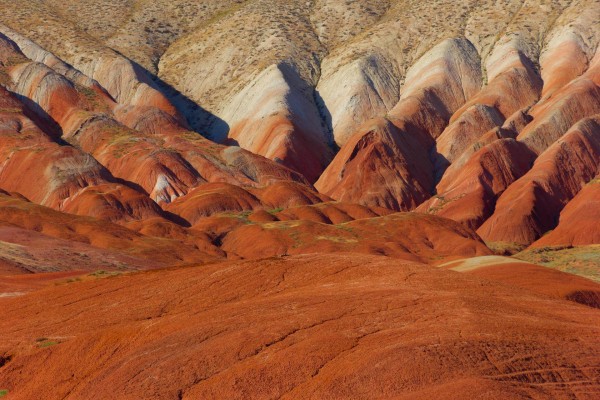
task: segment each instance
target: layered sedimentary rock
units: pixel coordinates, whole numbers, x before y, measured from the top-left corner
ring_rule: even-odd
[[[518,138],[539,154],[547,148],[564,134],[572,126],[583,118],[591,116],[600,112],[599,104],[600,94],[600,51],[591,63],[590,68],[581,76],[575,79],[532,108],[530,115],[535,119],[519,134]]]
[[[23,198],[19,195],[0,190],[0,235],[4,244],[0,250],[0,261],[12,264],[16,270],[12,273],[27,274],[42,272],[97,270],[101,269],[121,271],[164,267],[183,262],[202,262],[214,260],[223,256],[219,249],[211,245],[210,241],[200,236],[194,237],[172,223],[157,218],[153,220],[166,227],[171,227],[171,232],[160,237],[152,233],[144,234],[106,220],[106,216],[102,215],[98,219],[69,214],[38,205]]]
[[[316,90],[321,100],[320,105],[323,109],[325,122],[331,131],[336,144],[341,147],[348,141],[358,126],[372,118],[384,115],[395,106],[399,99],[400,89],[400,83],[397,72],[393,63],[382,55],[372,54],[341,67],[336,62],[325,59],[322,66],[322,76]]]
[[[418,139],[405,130],[400,129],[388,120],[381,118],[366,122],[361,128],[343,147],[315,185],[318,190],[338,200],[379,206],[399,210],[410,210],[427,198],[433,186],[432,166],[427,153],[421,145]]]
[[[514,182],[521,177],[528,171],[535,158],[534,154],[523,144],[509,138],[497,140],[482,148],[474,154],[461,168],[445,174],[436,188],[438,194],[419,206],[416,210],[446,217],[461,222],[475,230],[495,211],[497,198]]]
[[[273,65],[263,71],[243,89],[233,97],[221,117],[228,122],[229,126],[222,125],[221,129],[215,130],[211,138],[219,142],[236,144],[255,153],[277,161],[304,174],[309,180],[315,181],[331,159],[331,153],[329,139],[314,103],[314,90],[302,80],[292,66],[283,64]]]
[[[583,187],[580,191],[564,208],[561,212],[556,228],[533,243],[533,247],[552,246],[574,246],[600,243],[600,229],[598,229],[598,222],[600,215],[600,177],[597,177]]]
[[[157,130],[145,125],[134,129],[122,123],[123,107],[143,119],[154,114],[159,105],[139,107],[131,102],[126,105],[115,102],[104,88],[96,82],[64,63],[60,59],[5,27],[4,30],[17,40],[1,36],[3,82],[12,92],[2,89],[7,133],[3,148],[7,155],[3,165],[3,187],[9,190],[20,192],[32,200],[63,211],[115,220],[142,219],[166,215],[156,203],[168,203],[188,193],[192,188],[207,182],[227,182],[231,184],[260,187],[280,181],[298,182],[308,190],[312,190],[303,176],[273,162],[239,148],[219,146],[187,130],[174,119],[169,127]],[[35,162],[41,167],[27,169],[29,176],[23,179],[19,168]],[[14,135],[22,130],[32,127],[28,135],[19,137]],[[32,57],[45,63],[36,62],[25,56],[24,51]],[[33,149],[32,145],[41,143],[40,147]],[[42,153],[34,159],[32,153]]]
[[[429,263],[437,260],[458,258],[461,254],[471,256],[488,255],[492,253],[471,230],[453,221],[439,217],[412,213],[396,213],[380,217],[361,219],[340,224],[328,225],[320,221],[314,222],[310,219],[250,224],[243,224],[227,233],[222,239],[222,249],[230,254],[234,254],[246,258],[257,258],[267,256],[281,256],[316,252],[327,253],[349,252],[354,253],[379,254],[401,259]]]
[[[299,398],[600,398],[598,284],[566,272],[598,280],[600,139],[600,5],[596,0],[528,1],[227,0],[45,1],[0,0],[0,397],[15,398]]]
[[[496,210],[496,199],[532,166],[532,155],[539,157],[577,123],[598,113],[598,18],[600,10],[595,1],[544,4],[533,2],[434,3],[405,5],[395,2],[314,2],[290,1],[283,4],[262,0],[255,2],[162,2],[131,8],[129,4],[92,5],[75,20],[66,17],[81,8],[71,1],[28,4],[18,1],[1,4],[11,16],[0,28],[10,56],[4,63],[3,83],[29,107],[28,115],[54,140],[65,140],[89,154],[118,181],[165,206],[189,194],[196,186],[219,182],[255,188],[281,181],[312,183],[323,194],[335,200],[398,210],[440,211],[443,202],[447,215],[476,229]],[[189,132],[190,128],[220,144],[235,145],[272,160],[274,164],[236,147],[220,147]],[[280,207],[262,202],[246,212]],[[495,221],[498,232],[512,229],[507,221]],[[494,161],[481,161],[483,147],[487,150]],[[87,11],[105,8],[99,20]],[[511,138],[521,142],[504,149]],[[215,209],[241,212],[234,206]],[[459,182],[477,182],[470,189]]]
[[[105,218],[112,221],[158,217],[162,215],[162,210],[143,193],[120,183],[100,164],[91,156],[74,147],[56,142],[31,120],[24,115],[30,111],[5,89],[0,89],[0,126],[2,163],[0,167],[0,183],[3,189],[20,193],[32,201],[60,210]],[[119,193],[116,197],[112,193]]]
[[[64,140],[88,153],[121,183],[166,206],[204,184],[220,182],[257,188],[280,181],[316,182],[316,188],[331,199],[374,207],[440,213],[442,202],[448,216],[477,229],[495,211],[496,199],[532,166],[531,153],[539,157],[577,123],[598,113],[598,27],[594,23],[600,12],[595,1],[555,3],[539,8],[536,2],[485,2],[477,5],[445,2],[404,5],[394,2],[288,2],[276,5],[270,0],[254,2],[163,2],[130,9],[128,4],[108,5],[100,21],[83,9],[77,21],[66,17],[79,8],[73,1],[35,3],[5,2],[4,6],[11,16],[0,28],[6,46],[2,82],[28,106],[28,115],[54,141]],[[220,147],[189,132],[190,128],[211,139],[231,147]],[[494,154],[494,161],[481,161],[481,148]],[[526,146],[511,144],[511,150],[499,150],[512,138]],[[279,207],[263,202],[249,211]],[[470,190],[461,182],[479,182]],[[498,231],[514,229],[496,224]],[[274,164],[249,152],[265,156]]]
[[[560,211],[581,189],[584,185],[597,175],[600,164],[600,127],[597,118],[589,118],[578,123],[568,131],[565,135],[546,150],[535,162],[531,170],[511,185],[499,198],[493,215],[478,229],[478,233],[487,241],[513,243],[528,245],[537,239],[543,234],[557,225]]]
[[[598,31],[593,19],[600,12],[595,2],[554,4],[541,14],[533,3],[456,5],[465,18],[449,13],[444,4],[412,5],[407,9],[393,2],[352,4],[291,2],[276,8],[267,0],[250,4],[198,4],[206,13],[184,21],[185,29],[140,32],[158,10],[154,5],[132,11],[136,18],[105,21],[116,37],[101,35],[85,11],[76,23],[63,18],[77,7],[73,3],[5,4],[15,17],[1,28],[6,49],[2,82],[27,105],[29,115],[53,141],[64,139],[88,153],[119,181],[124,181],[156,202],[168,204],[208,181],[256,187],[286,179],[306,183],[300,175],[234,148],[222,148],[197,138],[187,131],[189,124],[214,140],[246,148],[299,171],[323,193],[338,200],[401,210],[414,209],[433,195],[446,197],[451,180],[476,181],[479,150],[514,137],[539,156],[578,122],[598,112]],[[452,198],[472,198],[478,210],[471,216],[458,211],[451,216],[474,227],[484,222],[500,193],[524,172],[530,159],[505,152],[496,160],[499,170],[519,158],[519,167],[498,187],[469,191],[454,187]],[[149,37],[159,45],[154,51],[136,50],[122,40],[126,24],[133,42]],[[164,6],[163,23],[182,18],[179,2]],[[43,23],[45,36],[35,29],[36,16],[50,15]],[[445,19],[445,30],[434,29],[437,17]],[[421,206],[420,210],[438,212],[438,207]],[[293,36],[289,16],[297,20]],[[160,64],[160,79],[151,75]],[[79,33],[84,27],[94,34],[86,36]],[[113,14],[128,7],[120,5],[108,14]],[[332,28],[343,19],[344,28]]]

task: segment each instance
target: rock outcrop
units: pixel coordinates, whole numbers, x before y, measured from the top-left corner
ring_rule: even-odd
[[[400,129],[388,120],[380,118],[366,122],[361,128],[344,146],[316,183],[315,187],[321,192],[340,201],[380,206],[397,210],[408,210],[414,208],[423,201],[428,198],[433,186],[433,169],[427,153],[418,139],[405,130]]]
[[[495,211],[497,198],[514,182],[528,172],[536,156],[525,145],[512,139],[499,139],[484,147],[472,155],[469,159],[461,168],[445,174],[441,181],[437,186],[438,194],[419,206],[416,210],[442,216],[456,220],[476,230]]]

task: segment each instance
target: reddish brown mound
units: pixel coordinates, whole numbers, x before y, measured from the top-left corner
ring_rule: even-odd
[[[0,35],[0,74],[10,93],[2,87],[0,94],[0,116],[3,135],[0,150],[9,161],[2,170],[2,183],[5,188],[23,193],[33,201],[60,210],[122,222],[165,216],[154,202],[167,203],[187,194],[190,190],[205,182],[225,182],[237,186],[260,187],[282,180],[298,182],[296,192],[312,192],[311,204],[326,198],[315,194],[304,177],[276,163],[237,148],[224,148],[188,131],[174,107],[160,94],[144,83],[129,87],[130,82],[108,82],[119,104],[95,82],[13,31],[7,30],[36,62],[27,58],[13,41]],[[135,96],[127,98],[112,84],[126,86],[135,92]],[[290,193],[283,192],[278,195],[289,201]],[[128,64],[118,63],[112,66],[128,69]],[[20,169],[25,169],[29,175],[22,179]],[[185,209],[195,208],[198,204],[188,204]],[[217,207],[221,212],[232,207]]]
[[[268,207],[250,211],[220,213],[198,219],[191,231],[196,235],[207,235],[215,245],[222,246],[224,239],[231,233],[244,226],[256,224],[257,227],[244,229],[270,229],[277,226],[271,233],[257,236],[255,246],[264,249],[264,253],[243,248],[241,254],[250,257],[258,257],[285,254],[286,249],[273,242],[283,242],[290,244],[297,238],[306,236],[307,226],[316,232],[318,236],[306,237],[306,244],[300,253],[310,253],[323,248],[323,239],[338,240],[337,236],[319,236],[331,230],[335,232],[341,232],[348,229],[340,226],[336,228],[324,226],[352,221],[359,219],[376,217],[391,214],[391,210],[380,208],[370,208],[358,205],[335,202],[329,202],[310,205],[293,207],[285,210],[278,208],[272,209]],[[230,258],[240,258],[236,248],[228,247],[232,251],[226,254]],[[280,224],[271,224],[279,221],[287,221]],[[356,239],[348,238],[350,242],[354,243]],[[248,241],[243,240],[244,246],[248,245]],[[237,237],[236,233],[231,237]],[[336,251],[344,251],[340,248]]]
[[[278,181],[260,189],[251,189],[251,192],[257,196],[266,207],[273,208],[288,208],[296,206],[309,205],[331,200],[326,196],[318,193],[311,188],[299,183],[286,181]]]
[[[537,73],[536,68],[531,60],[519,50],[499,47],[494,62],[498,64],[493,66],[494,71],[489,71],[491,81],[479,92],[468,100],[452,117],[450,121],[452,123],[459,120],[466,111],[475,111],[474,105],[483,105],[495,108],[503,118],[507,118],[518,110],[532,105],[538,100],[542,89],[542,81]],[[485,129],[479,133],[485,133]]]
[[[132,130],[105,116],[93,115],[81,121],[81,126],[70,139],[95,157],[116,176],[139,185],[157,202],[168,203],[186,194],[194,187],[205,182],[226,182],[237,185],[264,185],[279,179],[298,181],[306,184],[306,180],[298,174],[258,156],[248,154],[240,149],[228,149],[210,142],[196,134],[184,131],[180,128],[165,135],[151,134]]]
[[[320,208],[327,217],[335,224],[348,221],[375,217],[378,216],[384,216],[393,213],[390,209],[372,206],[373,207],[368,207],[355,204],[343,203],[336,202],[334,203],[325,203],[316,205],[316,207]],[[346,216],[350,217],[348,220]]]
[[[312,182],[316,181],[331,158],[331,152],[320,136],[320,132],[313,132],[307,131],[290,120],[289,115],[281,113],[261,118],[255,121],[251,120],[243,120],[236,123],[230,130],[228,136],[233,139],[233,143],[253,143],[244,147],[256,154],[260,154],[279,162],[295,171],[299,171]],[[249,131],[252,135],[251,140],[247,138]],[[315,121],[309,121],[312,125]],[[318,117],[313,115],[314,119]],[[257,103],[262,106],[261,102]]]
[[[571,246],[580,246],[590,244],[600,244],[600,175],[581,190],[565,207],[560,215],[558,226],[552,231],[545,235],[533,244],[532,247],[556,246],[566,245]]]
[[[333,224],[338,224],[355,220],[360,219],[370,218],[387,215],[393,213],[391,210],[379,207],[368,207],[355,204],[351,204],[336,202],[329,202],[306,206],[293,207],[277,213],[276,218],[281,221],[292,220],[309,220],[315,222],[319,222]]]
[[[590,117],[600,112],[600,88],[598,84],[600,80],[600,62],[596,60],[596,65],[592,64],[586,73],[554,93],[531,109],[530,113],[535,119],[519,134],[518,139],[525,143],[539,155],[579,121],[585,118]]]
[[[308,186],[306,180],[300,175],[286,168],[259,156],[253,155],[239,148],[226,148],[208,141],[197,134],[179,131],[164,135],[150,135],[146,133],[133,131],[109,119],[94,117],[84,123],[73,139],[86,151],[93,155],[116,176],[138,184],[157,202],[168,203],[186,194],[194,187],[205,182],[226,182],[234,185],[259,186],[270,184],[279,180],[296,181]]]
[[[278,219],[274,214],[275,210],[270,212],[262,209],[253,212],[248,216],[248,220],[252,222],[260,223],[267,222],[271,222],[278,221]]]
[[[441,135],[437,139],[436,150],[439,155],[436,161],[436,169],[444,169],[448,164],[453,163],[470,145],[476,141],[487,132],[495,127],[501,126],[505,119],[496,108],[481,104],[474,104],[463,112],[451,122]]]
[[[318,190],[339,201],[389,208],[395,210],[410,210],[429,197],[433,184],[433,169],[426,149],[416,137],[398,128],[388,120],[382,118],[369,121],[345,144],[315,185]]]
[[[198,224],[202,218],[221,213],[237,213],[263,209],[273,214],[291,207],[308,206],[330,200],[327,196],[318,193],[306,185],[291,181],[277,181],[265,187],[258,188],[248,187],[244,188],[226,183],[208,183],[197,186],[186,195],[177,199],[170,204],[164,206],[166,210],[183,218],[192,225]],[[254,217],[261,221],[276,220],[279,218],[270,218],[263,215]],[[292,215],[283,219],[299,219]],[[312,208],[313,214],[317,212]],[[374,212],[372,216],[378,216]]]
[[[81,125],[70,140],[92,155],[117,177],[133,182],[143,188],[146,193],[157,202],[169,202],[187,192],[189,188],[204,181],[199,174],[182,156],[179,152],[169,149],[162,145],[160,141],[145,134],[134,131],[105,116],[92,116],[83,121]]]
[[[477,231],[483,239],[490,242],[499,242],[529,245],[547,231],[555,227],[561,210],[577,193],[581,188],[599,172],[600,160],[600,125],[596,119],[585,119],[577,124],[562,138],[556,142],[536,160],[532,169],[508,188],[499,198],[494,214]]]
[[[71,264],[78,265],[78,250],[69,250],[67,244],[54,240],[46,243],[47,236],[65,241],[81,242],[94,247],[90,249],[80,249],[82,255],[88,250],[96,256],[98,247],[136,258],[128,263],[140,266],[140,259],[152,260],[148,267],[163,265],[210,261],[222,257],[237,258],[261,258],[274,255],[315,253],[320,251],[343,252],[360,252],[370,254],[383,254],[412,260],[427,261],[487,254],[491,252],[472,231],[451,220],[418,214],[393,214],[374,219],[391,211],[338,203],[324,203],[316,205],[296,207],[276,213],[275,209],[252,218],[249,212],[232,212],[197,218],[193,229],[187,229],[161,218],[148,218],[141,221],[132,221],[126,224],[131,230],[106,221],[67,214],[36,205],[20,198],[0,193],[0,224],[22,228],[28,244],[46,249],[54,245],[60,249],[57,254],[42,251],[41,261],[58,256],[59,252],[76,253]],[[230,201],[243,201],[236,191],[252,196],[240,188],[225,184],[207,184],[204,188],[213,187],[215,192],[206,191],[205,196],[224,197],[223,188],[231,188]],[[63,259],[51,269],[74,268]],[[97,265],[97,259],[93,257],[83,264]],[[33,262],[28,269],[37,271],[39,262]],[[14,269],[19,267],[13,263],[7,263],[3,268]],[[206,202],[207,208],[220,204],[211,200]],[[200,209],[179,210],[184,217],[187,211],[194,213]],[[33,240],[39,232],[45,236],[37,242]],[[296,214],[304,220],[290,220]],[[333,225],[336,220],[351,222]],[[277,222],[278,218],[289,220]]]
[[[596,308],[600,308],[600,284],[578,276],[542,266],[505,257],[480,257],[446,264],[445,268],[472,274],[484,278],[505,283],[509,285],[556,298],[568,300]]]
[[[205,236],[188,234],[182,237],[182,233],[175,239],[146,236],[107,221],[63,213],[28,202],[20,198],[0,194],[0,226],[4,229],[8,227],[1,239],[24,247],[22,252],[14,254],[19,265],[25,266],[30,270],[93,269],[116,267],[121,263],[125,266],[130,264],[136,268],[151,268],[187,262],[200,262],[212,260],[223,254],[213,246]],[[163,225],[174,225],[162,219],[159,219]],[[1,258],[8,259],[5,253]]]
[[[151,218],[156,218],[164,215],[160,207],[145,194],[134,190],[126,186],[111,184],[104,184],[84,188],[74,197],[67,199],[63,204],[62,209],[64,212],[89,216],[109,221],[136,220],[141,220]]]
[[[293,254],[340,252],[356,252],[370,254],[381,254],[404,259],[428,262],[435,260],[491,254],[491,252],[472,231],[451,220],[428,215],[412,213],[399,213],[377,218],[362,219],[338,225],[330,225],[309,220],[275,222],[259,224],[248,224],[240,223],[228,233],[221,231],[222,249],[229,254],[234,254],[246,258],[257,258]]]
[[[483,147],[491,144],[500,139],[514,139],[533,118],[527,114],[529,107],[526,107],[515,112],[505,120],[501,126],[497,126],[489,130],[482,135],[477,137],[465,144],[461,145],[460,155],[456,157],[448,167],[448,160],[438,154],[435,155],[436,167],[436,176],[438,179],[446,176],[444,175],[456,176],[467,162]]]
[[[0,156],[4,159],[0,174],[0,185],[7,190],[21,193],[30,200],[56,209],[79,213],[83,215],[97,216],[114,221],[127,221],[133,219],[163,216],[162,210],[142,192],[117,183],[115,178],[106,169],[90,156],[77,148],[57,142],[30,119],[26,117],[29,109],[5,89],[0,86]]]
[[[561,35],[555,38],[549,43],[548,47],[540,59],[541,72],[544,83],[544,87],[542,93],[544,99],[553,95],[553,93],[563,87],[586,71],[589,61],[582,44],[573,33],[565,35]]]
[[[475,230],[493,213],[498,196],[502,193],[516,180],[528,171],[535,157],[524,145],[512,139],[501,139],[493,142],[475,153],[463,167],[447,172],[437,187],[438,195],[432,198],[418,207],[417,211],[430,213],[453,219],[464,224]]]
[[[471,98],[458,110],[453,114],[444,132],[437,138],[435,162],[438,177],[450,163],[454,163],[467,150],[482,139],[482,136],[494,128],[502,126],[504,121],[519,111],[534,104],[537,100],[542,87],[542,82],[535,70],[533,63],[519,51],[512,51],[503,56],[500,70],[494,72],[490,83],[484,87],[481,91]]]
[[[474,398],[593,398],[599,395],[600,314],[594,309],[559,300],[539,296],[467,275],[379,257],[355,255],[312,256],[234,263],[128,275],[51,287],[14,299],[0,298],[0,352],[7,362],[0,370],[0,387],[7,389],[12,399],[80,397],[97,398],[265,398],[452,398],[458,393]]]
[[[174,213],[180,216],[193,225],[197,223],[201,218],[226,211],[233,212],[239,212],[259,208],[261,204],[259,199],[247,191],[239,187],[225,183],[207,183],[199,186],[193,189],[185,196],[175,200],[174,202],[166,206],[166,210]]]
[[[97,247],[80,241],[61,239],[45,234],[12,226],[0,221],[0,238],[2,242],[0,248],[0,274],[26,274],[47,272],[113,270],[122,271],[163,267],[169,264],[163,256],[153,260],[149,257],[137,256],[132,249],[123,248],[117,249]]]

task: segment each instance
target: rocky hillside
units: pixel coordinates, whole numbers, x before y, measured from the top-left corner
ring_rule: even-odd
[[[407,1],[285,0],[173,1],[46,1],[3,0],[1,22],[3,54],[1,81],[12,97],[34,110],[37,126],[87,154],[87,169],[103,168],[102,180],[134,183],[120,189],[129,216],[161,213],[155,206],[138,198],[141,190],[156,202],[170,203],[203,183],[216,181],[256,187],[281,178],[314,185],[321,194],[342,202],[406,211],[415,209],[453,219],[473,229],[486,241],[515,250],[529,245],[560,224],[561,211],[600,171],[600,143],[598,125],[600,110],[600,5],[596,0],[419,2]],[[51,187],[40,193],[22,195],[53,207],[74,194],[72,189],[54,200]],[[10,191],[27,191],[4,183],[0,187]],[[95,178],[94,185],[107,184]],[[250,153],[275,161],[271,163]]]
[[[599,398],[600,218],[600,2],[596,0],[438,0],[0,0],[0,396],[9,399],[147,398],[166,399],[229,398],[450,398],[587,399]]]

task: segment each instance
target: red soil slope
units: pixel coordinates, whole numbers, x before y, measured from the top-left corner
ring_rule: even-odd
[[[104,220],[63,213],[29,202],[19,197],[0,192],[0,239],[32,249],[9,257],[10,251],[0,256],[12,270],[19,267],[27,271],[56,271],[64,269],[114,269],[119,259],[131,268],[146,268],[212,261],[222,258],[259,258],[289,254],[304,254],[318,252],[357,252],[369,254],[383,254],[395,257],[425,262],[490,254],[491,252],[474,232],[451,220],[433,216],[410,213],[387,214],[387,210],[371,210],[365,207],[334,203],[312,206],[293,207],[276,213],[263,211],[272,218],[272,222],[252,221],[248,213],[228,213],[199,219],[191,230],[160,218],[131,222],[125,227]],[[50,267],[44,265],[54,258],[59,260]],[[296,212],[307,219],[293,220]],[[115,258],[114,262],[105,262],[102,255],[105,251],[106,259]],[[81,254],[90,256],[82,259]]]
[[[597,177],[586,185],[567,205],[560,214],[558,226],[552,231],[533,243],[532,247],[555,246],[568,245],[577,246],[600,243],[600,177]]]
[[[500,139],[494,141],[477,152],[459,169],[446,173],[437,187],[438,194],[419,206],[416,211],[426,212],[453,219],[473,229],[477,229],[494,211],[498,197],[516,180],[526,173],[534,159],[533,153],[522,144],[512,139]]]
[[[533,294],[468,275],[379,257],[355,255],[309,255],[289,258],[219,264],[172,270],[147,272],[50,287],[16,298],[0,298],[0,351],[4,365],[0,370],[0,387],[6,388],[13,399],[96,398],[249,398],[406,398],[417,399],[462,397],[495,399],[518,398],[597,398],[600,393],[600,371],[598,367],[600,314],[593,308]]]
[[[549,147],[535,162],[531,170],[509,187],[499,198],[493,215],[477,230],[485,241],[514,243],[529,245],[557,225],[560,212],[567,203],[580,191],[583,186],[598,174],[600,166],[600,127],[599,118],[595,117],[580,121],[561,138]]]
[[[481,257],[447,263],[442,266],[444,268],[475,275],[487,279],[502,282],[513,287],[518,287],[537,293],[555,298],[568,300],[596,308],[600,308],[600,284],[578,276],[530,263],[518,261],[512,258],[491,256],[493,257]]]
[[[414,208],[428,197],[433,186],[432,167],[427,153],[419,143],[418,139],[406,131],[398,128],[386,119],[376,119],[365,123],[359,130],[343,147],[315,184],[318,190],[337,200],[387,208],[398,210],[408,210]]]
[[[377,218],[361,219],[341,224],[331,225],[306,220],[274,222],[259,224],[242,224],[223,235],[221,248],[229,254],[235,254],[244,258],[259,258],[273,256],[314,253],[349,252],[383,255],[422,262],[431,262],[440,260],[491,254],[491,252],[472,231],[451,220],[433,216],[413,213],[397,213]]]
[[[0,239],[7,247],[0,248],[0,258],[14,267],[27,272],[55,271],[60,270],[79,270],[116,269],[120,265],[125,269],[152,268],[168,266],[185,262],[202,262],[224,256],[204,235],[192,235],[176,225],[160,219],[160,225],[164,227],[163,237],[148,236],[104,220],[63,213],[32,203],[15,196],[10,196],[0,191]],[[12,253],[10,242],[20,250]],[[152,220],[144,223],[150,224]]]

